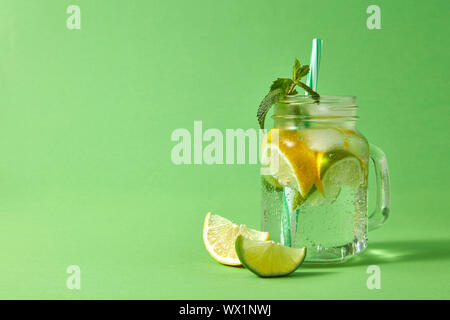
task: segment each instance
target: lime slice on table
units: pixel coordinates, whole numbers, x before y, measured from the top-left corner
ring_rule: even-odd
[[[246,225],[238,225],[233,223],[229,220],[218,215],[214,215],[210,213],[207,213],[204,223],[203,234],[203,238],[206,249],[215,260],[223,264],[237,266],[242,265],[235,251],[235,242],[238,235],[243,235],[251,239],[268,240],[269,236],[268,232],[263,232],[248,228]]]
[[[292,248],[277,244],[272,241],[251,240],[241,235],[239,235],[236,240],[235,246],[237,254],[242,264],[248,269],[260,277],[276,277],[288,275],[296,270],[304,261],[306,254],[306,248]]]

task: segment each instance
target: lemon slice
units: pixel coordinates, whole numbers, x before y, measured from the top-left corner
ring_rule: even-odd
[[[237,237],[242,234],[250,239],[268,240],[269,236],[268,232],[263,232],[251,229],[244,225],[238,225],[233,223],[229,220],[218,215],[214,215],[210,213],[207,213],[204,223],[203,234],[204,243],[207,250],[214,259],[223,264],[235,266],[242,265],[235,251],[235,242]]]
[[[273,179],[266,179],[268,183],[275,187],[287,187],[299,191],[302,196],[306,196],[313,186],[316,185],[321,189],[320,181],[318,175],[316,157],[316,152],[308,148],[301,135],[297,131],[280,129],[276,131],[272,130],[265,136],[262,145],[262,150],[261,161],[269,164],[265,171],[270,171],[270,175]],[[278,137],[275,136],[278,132]]]
[[[239,235],[236,240],[235,246],[238,257],[244,266],[257,275],[261,277],[276,277],[288,275],[296,270],[304,261],[306,254],[306,248],[292,248],[277,244],[272,241],[251,240],[241,235]]]

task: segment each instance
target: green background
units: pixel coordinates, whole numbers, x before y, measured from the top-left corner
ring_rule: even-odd
[[[449,108],[448,103],[449,1],[439,1],[271,1],[127,1],[95,0],[46,1],[0,0],[0,298],[84,299],[89,298],[213,299],[420,298],[450,298],[449,175]],[[291,277],[261,280],[247,270],[219,265],[207,254],[202,242],[202,222],[208,210],[258,229],[260,225],[259,169],[257,165],[174,165],[171,161],[171,133],[179,127],[193,131],[193,120],[203,120],[203,128],[257,128],[256,107],[276,76],[289,76],[294,56],[308,63],[312,38],[317,36],[324,40],[318,92],[327,95],[357,95],[360,108],[358,129],[372,142],[382,147],[388,157],[392,190],[391,218],[383,228],[370,234],[368,250],[347,264],[331,267],[303,267]],[[66,29],[67,6],[74,3],[81,7],[81,30]],[[366,8],[371,4],[380,5],[382,30],[368,30]],[[68,265],[80,265],[82,290],[68,290],[66,284]],[[381,290],[367,290],[367,266],[374,264],[381,267]]]

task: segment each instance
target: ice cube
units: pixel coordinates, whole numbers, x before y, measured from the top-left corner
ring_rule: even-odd
[[[312,150],[323,152],[325,152],[336,149],[340,149],[344,147],[344,138],[338,130],[330,128],[323,129],[321,128],[316,128],[312,129],[307,129],[302,131],[301,134],[307,146]]]

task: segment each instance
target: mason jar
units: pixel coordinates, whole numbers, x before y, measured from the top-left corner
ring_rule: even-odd
[[[346,96],[322,96],[318,98],[297,95],[284,98],[273,107],[273,128],[265,134],[261,147],[262,207],[262,229],[268,232],[272,240],[293,247],[307,247],[306,262],[317,263],[333,263],[342,262],[360,253],[368,246],[368,230],[374,229],[382,225],[388,217],[390,204],[388,170],[385,156],[381,149],[370,143],[355,127],[358,120],[356,97]],[[369,215],[367,202],[369,161],[373,161],[377,188],[376,209]]]

